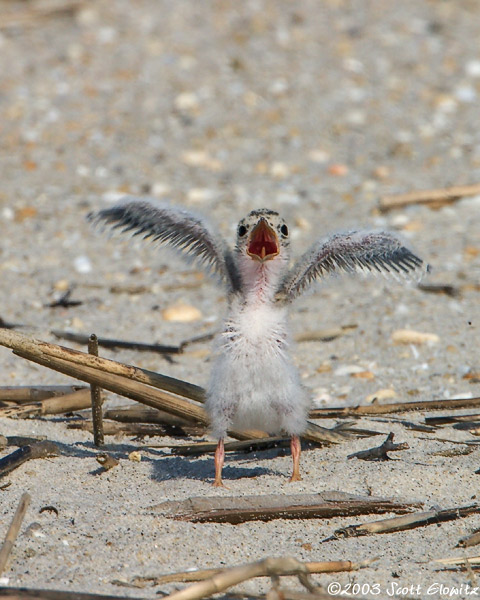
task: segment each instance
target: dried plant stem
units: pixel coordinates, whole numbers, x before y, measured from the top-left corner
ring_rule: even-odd
[[[229,569],[213,569],[207,569],[195,571],[187,571],[169,574],[153,578],[149,577],[139,577],[135,578],[135,582],[149,582],[153,585],[160,585],[168,583],[177,582],[188,583],[206,580],[217,574],[224,572]],[[352,561],[328,561],[324,562],[309,562],[304,564],[309,574],[314,574],[338,572],[344,572],[357,570],[365,566],[372,561],[367,561],[360,563],[356,563]]]
[[[214,575],[208,579],[192,585],[181,591],[167,596],[168,600],[197,600],[222,592],[231,587],[250,579],[258,577],[267,577],[283,575],[294,575],[298,576],[300,581],[304,585],[311,591],[314,586],[308,583],[309,572],[305,564],[291,557],[283,558],[269,558],[253,563],[224,570]]]
[[[101,389],[98,385],[91,384],[90,389],[91,395],[92,413],[93,427],[94,443],[98,448],[104,444],[103,421],[102,408]],[[98,357],[98,340],[96,334],[91,334],[88,340],[88,351],[90,355]]]
[[[43,441],[22,447],[10,454],[0,459],[0,477],[2,477],[21,465],[28,460],[39,458],[45,458],[59,455],[58,447],[51,441]]]
[[[4,571],[8,558],[14,545],[20,529],[23,520],[31,500],[30,494],[24,493],[21,498],[18,506],[9,528],[3,544],[0,550],[0,575]]]
[[[313,419],[320,418],[336,418],[358,416],[370,416],[412,411],[447,410],[451,410],[478,407],[480,406],[480,397],[466,399],[447,399],[427,401],[407,402],[401,402],[385,404],[381,404],[361,405],[349,407],[343,407],[321,408],[312,410],[309,417]]]
[[[380,201],[379,207],[381,211],[385,212],[389,210],[406,206],[413,204],[428,204],[451,203],[465,197],[480,195],[480,184],[456,186],[440,189],[435,189],[415,191],[407,193],[382,197]]]
[[[111,360],[86,354],[82,352],[30,338],[16,332],[8,330],[0,330],[0,345],[10,348],[16,352],[27,352],[31,355],[42,357],[52,357],[62,359],[80,366],[90,367],[111,374],[118,375],[137,382],[146,384],[200,402],[205,401],[205,391],[199,386],[137,367],[127,365]]]
[[[472,514],[480,512],[480,506],[476,504],[466,506],[440,510],[432,510],[399,517],[381,520],[370,523],[352,526],[340,529],[336,531],[332,539],[336,539],[340,537],[354,537],[372,534],[397,532],[446,521],[458,519]]]
[[[46,399],[70,394],[81,389],[87,389],[80,386],[74,385],[41,386],[4,386],[0,387],[0,402],[13,402],[17,403],[32,402],[37,402]]]
[[[0,417],[15,417],[20,418],[41,415],[47,415],[62,414],[68,412],[80,410],[91,407],[91,397],[88,388],[83,388],[71,394],[49,398],[37,402],[27,403],[1,408],[0,409]]]

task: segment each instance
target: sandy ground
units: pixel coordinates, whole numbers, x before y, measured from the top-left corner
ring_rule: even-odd
[[[396,401],[479,396],[478,357],[480,254],[480,198],[472,198],[435,210],[419,205],[381,215],[377,207],[381,195],[480,181],[480,142],[478,107],[480,93],[479,4],[468,0],[377,2],[330,0],[217,2],[103,0],[84,3],[77,11],[12,24],[16,12],[28,10],[29,3],[0,2],[0,244],[1,318],[27,326],[21,331],[53,342],[52,329],[66,329],[124,339],[173,343],[220,327],[224,292],[173,256],[150,245],[93,233],[84,218],[89,210],[109,206],[125,193],[154,195],[204,212],[232,241],[236,222],[250,209],[265,206],[280,210],[290,224],[296,253],[327,232],[362,225],[398,230],[433,267],[429,282],[455,285],[459,296],[435,295],[381,280],[332,279],[296,304],[291,321],[294,333],[353,324],[357,327],[332,342],[301,342],[294,355],[317,406],[342,406],[366,402],[380,390],[393,390]],[[212,489],[213,460],[180,458],[144,448],[142,441],[109,438],[107,449],[121,461],[114,470],[99,476],[91,435],[66,428],[66,419],[0,420],[1,434],[42,434],[59,443],[65,453],[57,459],[29,462],[5,478],[12,484],[0,492],[0,536],[4,535],[21,494],[27,490],[34,498],[1,584],[150,597],[173,590],[175,585],[134,589],[119,587],[112,582],[186,569],[233,565],[270,556],[290,555],[306,561],[380,559],[358,573],[320,576],[318,583],[364,583],[363,597],[385,597],[396,588],[398,597],[447,597],[447,591],[430,586],[471,584],[467,573],[439,571],[433,559],[479,552],[454,548],[460,538],[480,526],[479,516],[395,534],[321,542],[339,527],[374,520],[375,516],[230,525],[180,523],[159,516],[151,507],[165,500],[214,495],[283,494],[332,490],[424,501],[426,508],[469,505],[478,496],[478,453],[446,458],[432,453],[449,448],[466,448],[435,439],[476,440],[471,432],[447,426],[431,435],[406,428],[397,417],[359,420],[359,426],[394,434],[411,448],[382,463],[347,460],[347,454],[379,444],[383,437],[353,440],[339,446],[306,451],[302,458],[303,482],[287,485],[291,457],[284,450],[228,456],[225,471],[229,491]],[[103,351],[103,355],[197,383],[207,382],[210,346],[205,342],[170,363],[155,354]],[[1,385],[68,383],[69,379],[0,350]],[[394,345],[390,335],[403,327],[438,335],[439,342],[418,346]],[[202,315],[193,323],[167,321],[161,311],[180,302],[197,307]],[[81,305],[67,309],[47,307],[69,287]],[[267,579],[242,586],[249,594],[268,589]],[[133,449],[141,449],[142,462],[127,460]],[[423,424],[425,414],[404,417]],[[60,514],[38,511],[53,504]],[[110,404],[125,404],[125,400],[111,397]]]

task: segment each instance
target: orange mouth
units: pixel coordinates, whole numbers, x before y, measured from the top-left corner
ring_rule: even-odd
[[[253,229],[250,235],[249,241],[247,249],[247,254],[252,258],[261,262],[272,259],[279,254],[279,247],[277,233],[270,227],[265,219],[261,218],[258,224]]]

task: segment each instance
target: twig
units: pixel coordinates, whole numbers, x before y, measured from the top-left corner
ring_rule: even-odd
[[[122,407],[106,410],[104,414],[104,418],[125,423],[150,423],[182,427],[190,424],[187,420],[170,414],[161,410],[142,406],[134,405],[132,406]]]
[[[22,447],[10,454],[0,460],[0,477],[2,477],[9,473],[30,459],[45,458],[59,455],[60,453],[58,447],[53,442],[47,441],[43,441],[31,445]]]
[[[399,451],[409,449],[408,443],[395,444],[393,443],[394,433],[390,432],[385,441],[380,446],[351,454],[346,457],[349,459],[356,458],[364,460],[391,460],[387,453],[394,451]]]
[[[473,533],[459,540],[457,547],[471,547],[479,544],[480,542],[480,529],[476,529]]]
[[[91,384],[90,387],[92,411],[94,443],[98,448],[104,444],[103,420],[102,411],[102,406],[101,389],[98,385]],[[98,357],[98,340],[96,334],[91,334],[88,340],[88,351],[90,355]]]
[[[6,564],[19,532],[23,520],[31,500],[29,493],[24,493],[21,498],[19,504],[15,513],[0,551],[0,575],[4,571]]]
[[[169,583],[176,582],[189,583],[206,580],[213,576],[226,571],[228,568],[214,568],[191,571],[187,571],[168,574],[155,577],[143,577],[145,576],[134,577],[133,584],[149,583],[153,586],[163,585]],[[315,574],[326,573],[355,571],[365,567],[376,559],[367,561],[359,562],[346,561],[306,562],[305,567],[309,574]]]
[[[68,289],[59,299],[52,302],[46,305],[46,307],[51,308],[68,308],[78,306],[83,304],[83,301],[70,300],[70,297],[74,289]]]
[[[82,389],[88,389],[84,386],[76,385],[64,385],[52,386],[47,385],[45,386],[4,386],[0,387],[0,401],[5,402],[5,401],[18,403],[25,402],[31,402],[43,400],[48,398],[67,395]]]
[[[444,294],[451,297],[458,297],[460,294],[460,290],[459,288],[449,284],[431,284],[419,283],[417,287],[422,291],[430,293],[440,294]]]
[[[353,325],[348,325],[326,329],[313,331],[306,331],[300,333],[295,336],[295,341],[298,343],[312,341],[322,341],[326,342],[331,341],[339,337],[344,335],[350,331],[357,328],[357,324],[351,324]]]
[[[349,407],[344,407],[322,408],[315,409],[310,412],[310,418],[314,419],[319,418],[335,418],[374,415],[378,415],[412,411],[447,410],[451,410],[478,407],[480,406],[480,397],[466,399],[447,399],[426,401],[402,402],[383,404],[360,405]]]
[[[286,557],[276,558],[270,557],[260,561],[226,569],[214,573],[209,577],[182,590],[165,597],[169,600],[199,600],[217,593],[223,592],[229,588],[251,579],[259,577],[269,577],[275,580],[281,576],[296,576],[301,584],[310,592],[309,596],[312,600],[315,598],[319,600],[330,597],[326,594],[311,581],[310,577],[311,573],[329,572],[333,571],[314,570],[317,565],[320,569],[328,563],[303,563],[292,557]],[[352,563],[341,561],[348,568],[344,570],[353,570],[347,566]],[[358,569],[360,565],[353,564],[353,568]],[[279,597],[282,597],[282,590],[279,590]],[[343,600],[343,596],[335,596]],[[340,561],[335,564],[340,567]]]
[[[158,344],[153,344],[106,338],[98,338],[98,346],[111,349],[128,349],[138,351],[142,351],[155,352],[163,354],[178,354],[182,352],[181,346],[169,346]],[[52,330],[52,334],[57,338],[75,342],[79,344],[87,344],[90,336],[73,332],[56,330]]]
[[[27,403],[8,407],[0,408],[0,417],[13,417],[22,418],[39,415],[50,415],[66,413],[89,408],[91,404],[91,398],[88,388],[83,388],[71,394],[50,398],[37,402]]]
[[[256,439],[224,443],[224,452],[251,452],[261,450],[265,450],[278,447],[288,447],[290,444],[290,438],[280,437],[268,437],[260,440]],[[214,453],[217,447],[217,443],[203,442],[199,442],[191,444],[165,445],[165,447],[171,448],[172,454],[185,456],[206,454],[207,453]]]
[[[413,204],[442,204],[455,202],[465,197],[480,195],[480,184],[475,184],[471,185],[456,186],[440,189],[423,190],[402,194],[381,197],[379,205],[380,210],[384,212]]]
[[[205,432],[205,427],[200,426],[196,427],[192,425],[175,426],[144,423],[120,423],[108,421],[103,421],[104,435],[116,435],[121,434],[138,437],[149,436],[151,437],[168,435],[174,437],[184,437],[188,435],[203,435]],[[93,433],[93,424],[92,420],[83,420],[81,421],[74,421],[67,424],[67,428],[71,429],[84,430]],[[148,445],[148,447],[161,447],[163,446],[152,446]],[[164,447],[171,447],[167,443]]]
[[[0,590],[0,598],[7,600],[146,600],[146,599],[130,597],[123,597],[108,595],[83,593],[76,591],[50,590],[2,587]]]
[[[0,24],[0,30],[4,29],[20,27],[29,27],[38,23],[38,20],[48,18],[56,14],[74,14],[84,2],[83,0],[64,0],[61,2],[52,2],[42,5],[42,3],[35,3],[27,9],[23,10],[17,10],[3,15]]]
[[[329,518],[336,516],[350,516],[358,514],[393,512],[404,513],[422,505],[418,503],[398,502],[390,499],[358,496],[340,492],[326,492],[321,494],[277,495],[248,496],[238,497],[200,497],[192,498],[182,501],[167,501],[151,508],[170,518],[195,522],[218,522],[236,524],[248,521],[259,520],[266,521],[279,518],[286,519]]]
[[[334,536],[324,541],[336,539],[343,537],[355,537],[372,534],[397,532],[456,519],[480,512],[480,507],[477,503],[463,507],[458,507],[440,510],[432,510],[409,515],[376,521],[371,523],[351,526],[334,531]]]

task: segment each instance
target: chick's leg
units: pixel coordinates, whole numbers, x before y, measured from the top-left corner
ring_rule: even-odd
[[[299,481],[302,479],[300,475],[300,460],[301,448],[300,439],[298,435],[291,435],[291,451],[293,462],[293,468],[292,475],[289,482]]]
[[[222,470],[224,462],[225,453],[224,448],[224,442],[223,438],[220,438],[217,445],[214,462],[215,462],[215,479],[213,483],[214,487],[224,487],[222,480]]]

